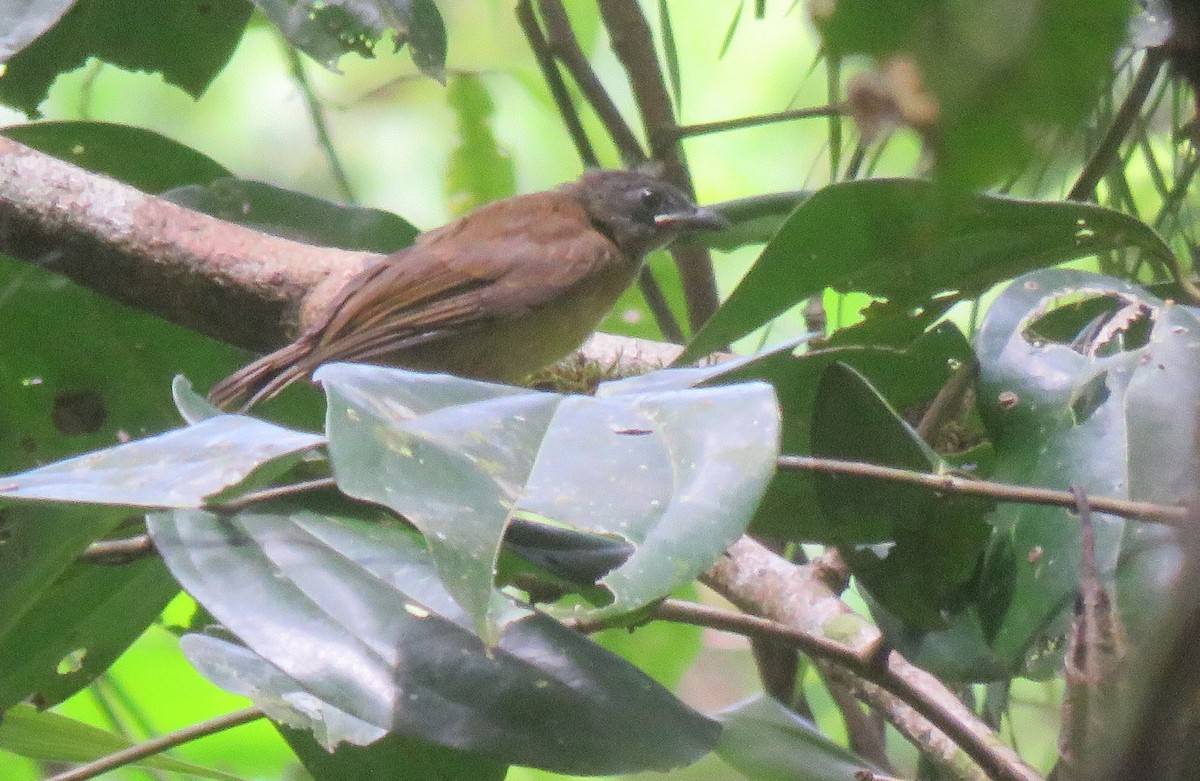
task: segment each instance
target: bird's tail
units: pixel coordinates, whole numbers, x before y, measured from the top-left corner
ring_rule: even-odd
[[[244,411],[260,401],[274,397],[290,384],[306,375],[309,369],[306,359],[312,348],[302,340],[288,345],[249,364],[218,383],[209,391],[208,400],[221,409],[235,408],[239,411]]]

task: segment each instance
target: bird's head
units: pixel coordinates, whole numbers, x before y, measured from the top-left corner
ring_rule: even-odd
[[[597,229],[609,236],[625,255],[638,262],[649,252],[664,247],[684,233],[723,229],[728,222],[714,211],[698,206],[680,189],[654,176],[642,172],[617,170],[589,170],[572,186],[592,222]]]

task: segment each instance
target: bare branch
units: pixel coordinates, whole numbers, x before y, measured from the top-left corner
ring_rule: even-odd
[[[5,138],[0,138],[0,251],[58,272],[90,289],[218,339],[257,351],[273,348],[293,337],[301,324],[318,312],[347,277],[380,256],[304,244],[265,234],[195,212],[36,151]]]

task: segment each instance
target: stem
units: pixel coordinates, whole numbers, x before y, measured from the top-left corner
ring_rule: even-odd
[[[114,753],[66,772],[50,777],[45,781],[85,781],[115,769],[161,753],[171,748],[263,718],[265,714],[256,706],[222,716],[173,732]]]
[[[844,114],[844,107],[839,104],[789,110],[766,114],[703,123],[675,126],[674,131],[676,138],[682,138],[759,126],[772,123],[799,119],[825,117],[835,117]]]
[[[279,33],[278,37],[283,54],[295,83],[304,99],[308,114],[316,136],[317,143],[325,157],[341,197],[348,203],[357,203],[357,198],[329,133],[324,108],[315,93],[305,71],[303,62],[298,52]]]
[[[777,459],[777,467],[836,475],[869,478],[922,486],[936,492],[991,498],[1003,502],[1018,502],[1062,507],[1072,509],[1076,507],[1075,495],[1067,491],[978,480],[951,475],[940,475],[851,461],[803,456],[782,456]],[[1107,497],[1089,497],[1090,506],[1098,511],[1131,519],[1171,526],[1186,527],[1187,508]]]

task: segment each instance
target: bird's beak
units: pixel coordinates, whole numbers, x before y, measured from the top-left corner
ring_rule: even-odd
[[[730,224],[727,219],[715,211],[704,207],[697,207],[692,211],[655,215],[654,220],[656,226],[665,228],[669,227],[681,231],[712,231],[726,229]]]

